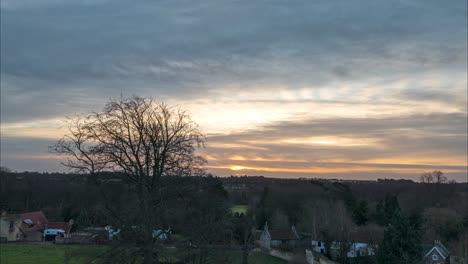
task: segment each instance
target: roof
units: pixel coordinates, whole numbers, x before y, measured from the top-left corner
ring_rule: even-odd
[[[69,233],[70,231],[70,227],[69,223],[65,222],[48,222],[46,226],[47,229],[61,229],[65,231],[65,233]]]
[[[441,256],[445,259],[450,255],[449,251],[447,249],[441,242],[436,240],[432,246],[426,247],[428,246],[423,247],[425,251],[424,252],[425,255],[423,256],[427,257],[431,252],[435,250],[438,251]]]
[[[269,231],[272,240],[295,240],[299,239],[298,235],[291,229],[273,229]]]
[[[35,212],[25,213],[21,214],[21,218],[22,222],[20,228],[20,230],[24,233],[39,231],[41,231],[45,229],[48,222],[47,218],[45,216],[42,211],[37,211],[39,212]],[[32,223],[28,225],[27,222]]]

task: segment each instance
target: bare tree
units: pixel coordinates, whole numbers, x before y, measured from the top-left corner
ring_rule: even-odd
[[[95,176],[102,172],[116,172],[124,176],[133,189],[138,200],[138,207],[136,213],[137,227],[142,229],[141,235],[140,252],[145,264],[158,263],[158,254],[156,244],[158,239],[153,237],[152,232],[159,223],[160,217],[159,213],[162,203],[160,178],[166,176],[184,176],[195,175],[203,173],[202,166],[205,162],[200,156],[195,155],[195,149],[204,145],[204,137],[187,112],[149,99],[134,96],[126,99],[111,100],[101,112],[94,112],[69,119],[67,123],[68,133],[52,147],[52,151],[65,155],[67,159],[63,164],[72,169]]]
[[[432,173],[433,179],[434,177],[434,182],[439,184],[444,183],[448,182],[447,181],[447,178],[442,171],[434,170]]]
[[[420,177],[420,181],[423,183],[438,183],[436,184],[446,183],[448,179],[447,178],[442,171],[434,170],[433,172],[429,172],[423,173]]]
[[[434,180],[432,176],[432,173],[428,172],[426,173],[421,174],[420,179],[421,182],[424,183],[433,183]]]

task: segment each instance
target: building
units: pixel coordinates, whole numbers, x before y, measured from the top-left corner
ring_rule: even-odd
[[[261,247],[269,250],[273,247],[281,247],[294,248],[298,243],[299,245],[300,238],[296,231],[295,227],[293,226],[289,229],[275,229],[269,230],[267,222],[265,224],[263,230],[260,236],[259,243]]]
[[[366,243],[361,243],[357,242],[359,243],[352,243],[348,252],[347,251],[347,256],[348,258],[363,257],[371,256],[375,255],[375,252],[373,247]]]
[[[43,237],[43,232],[46,228],[48,221],[42,211],[36,211],[38,212],[23,213],[21,216],[22,222],[19,228],[22,233],[24,237],[23,239],[27,241],[42,241]]]
[[[333,259],[338,259],[341,255],[341,257],[345,256],[348,258],[352,258],[369,257],[375,255],[374,246],[366,243],[356,242],[344,243],[335,241],[331,243],[330,250],[330,254]]]
[[[71,224],[64,222],[49,222],[48,220],[42,211],[38,211],[36,212],[31,212],[20,214],[15,214],[9,215],[3,212],[0,218],[1,229],[0,236],[2,241],[40,241],[44,240],[44,230],[64,230],[59,233],[65,235],[69,235],[71,228]],[[47,233],[53,234],[54,232]]]
[[[450,262],[450,254],[446,247],[439,241],[437,240],[431,245],[429,245],[423,246],[423,262],[421,263],[428,264],[449,264]]]
[[[46,225],[46,229],[59,229],[64,230],[65,235],[68,235],[70,233],[71,229],[71,223],[63,222],[48,222]]]
[[[0,242],[7,242],[20,240],[22,237],[22,233],[19,228],[22,222],[21,216],[18,214],[7,214],[4,211],[0,217]]]
[[[326,249],[325,244],[323,241],[311,240],[311,246],[313,251],[321,254],[325,254],[326,253]]]

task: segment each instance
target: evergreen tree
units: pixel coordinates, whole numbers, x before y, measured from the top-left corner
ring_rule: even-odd
[[[401,211],[398,201],[397,196],[392,194],[387,194],[384,200],[379,202],[376,206],[376,210],[374,218],[377,223],[384,226],[388,224],[392,219],[392,218],[396,212]]]
[[[259,203],[257,209],[257,220],[256,225],[257,223],[257,228],[262,228],[265,223],[265,222],[269,220],[269,215],[267,211],[267,207],[266,202],[267,204],[267,198],[269,193],[269,189],[268,187],[264,187]]]
[[[358,203],[355,206],[352,213],[354,223],[355,223],[358,225],[366,225],[369,219],[368,213],[369,215],[367,203],[365,200],[363,200]]]
[[[394,210],[392,217],[385,228],[383,241],[380,245],[378,253],[378,262],[382,264],[410,264],[415,263],[421,259],[422,220],[421,216],[418,213],[410,216],[405,216],[399,208],[398,202],[394,203],[395,200],[392,197],[390,205],[384,208]]]

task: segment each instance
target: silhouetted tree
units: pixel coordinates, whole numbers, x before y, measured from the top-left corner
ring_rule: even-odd
[[[152,236],[153,229],[162,225],[160,214],[164,205],[161,193],[161,186],[160,181],[162,176],[184,176],[202,174],[200,167],[205,161],[200,157],[195,155],[196,148],[202,146],[204,137],[190,117],[187,112],[151,100],[135,96],[127,99],[111,100],[101,112],[94,112],[69,119],[67,123],[68,133],[52,147],[52,151],[65,155],[67,159],[64,165],[79,172],[91,174],[99,185],[106,184],[98,180],[100,173],[107,172],[116,172],[124,178],[137,199],[135,210],[129,220],[120,219],[123,226],[134,227],[129,233],[135,234],[135,251],[133,255],[141,255],[145,264],[158,263],[157,239]],[[111,212],[114,217],[119,218],[122,214]]]
[[[249,212],[246,214],[238,215],[234,216],[234,236],[236,240],[240,246],[242,251],[242,264],[248,264],[248,257],[251,250],[255,247],[254,244],[255,236],[254,232],[255,228],[255,224],[252,217]]]
[[[448,179],[447,178],[442,171],[434,170],[433,172],[429,172],[423,173],[420,177],[420,181],[423,183],[436,183],[438,184],[447,183]]]
[[[420,182],[425,183],[433,183],[434,181],[433,176],[432,178],[432,173],[428,172],[421,174],[419,180],[420,178]]]

